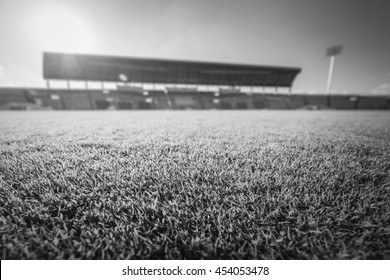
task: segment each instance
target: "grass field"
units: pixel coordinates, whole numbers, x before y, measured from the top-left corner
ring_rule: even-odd
[[[173,111],[105,112],[0,112],[0,255],[2,259],[352,259],[390,259],[390,112],[232,111],[177,112]]]

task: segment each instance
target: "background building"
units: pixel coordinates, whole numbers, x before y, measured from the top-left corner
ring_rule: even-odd
[[[0,88],[0,109],[67,109],[74,110],[97,109],[101,110],[110,109],[126,110],[139,109],[234,109],[238,110],[255,109],[322,109],[326,108],[341,109],[390,109],[390,97],[384,96],[368,96],[292,94],[291,90],[294,80],[301,71],[299,68],[248,65],[190,61],[168,60],[144,58],[89,55],[57,53],[43,53],[43,75],[48,87],[44,89],[22,88]],[[61,87],[54,85],[60,81],[66,85]]]

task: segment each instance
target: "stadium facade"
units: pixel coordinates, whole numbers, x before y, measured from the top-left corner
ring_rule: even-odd
[[[369,96],[292,94],[291,90],[294,80],[302,70],[298,68],[218,63],[141,58],[55,53],[43,53],[43,76],[47,84],[47,88],[0,88],[0,109],[69,109],[73,110],[82,109],[117,109],[121,110],[142,109],[297,109],[301,108],[318,109],[324,108],[345,109],[390,109],[390,96]],[[67,85],[61,89],[52,85],[60,80]],[[77,88],[71,87],[72,83],[79,83]],[[107,83],[111,85],[108,89]]]

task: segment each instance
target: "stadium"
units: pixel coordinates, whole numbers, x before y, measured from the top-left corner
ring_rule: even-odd
[[[236,110],[270,109],[304,109],[383,110],[390,109],[390,96],[330,94],[303,94],[291,93],[294,80],[301,71],[300,68],[246,65],[191,61],[166,60],[160,59],[83,55],[59,53],[43,53],[43,77],[46,81],[48,88],[0,88],[0,109],[16,109],[20,110],[41,109],[68,110],[116,109],[120,110],[153,109],[193,109],[197,110],[206,109]],[[53,82],[60,82],[66,83],[66,87],[59,88],[53,87]],[[77,88],[71,88],[73,83],[77,83]],[[95,82],[94,89],[89,85]]]
[[[43,74],[47,88],[0,88],[0,194],[0,254],[3,259],[171,260],[281,260],[304,259],[313,260],[390,259],[389,203],[390,199],[390,96],[292,93],[293,82],[303,69],[297,68],[160,59],[55,53],[43,54]]]
[[[54,279],[138,279],[172,275],[185,279],[261,278],[306,280],[320,278],[382,279],[389,274],[390,246],[390,40],[388,34],[390,1],[226,0],[55,0],[0,0],[0,245],[1,279],[49,280]]]

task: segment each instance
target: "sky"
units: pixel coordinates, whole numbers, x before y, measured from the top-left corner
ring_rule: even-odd
[[[390,93],[390,0],[161,0],[0,0],[0,86],[17,86],[30,87],[45,86],[42,73],[42,55],[44,51],[190,60],[277,66],[301,67],[302,71],[294,82],[293,92],[325,92],[330,59],[324,55],[328,46],[343,44],[343,53],[336,57],[333,90],[340,93]]]

